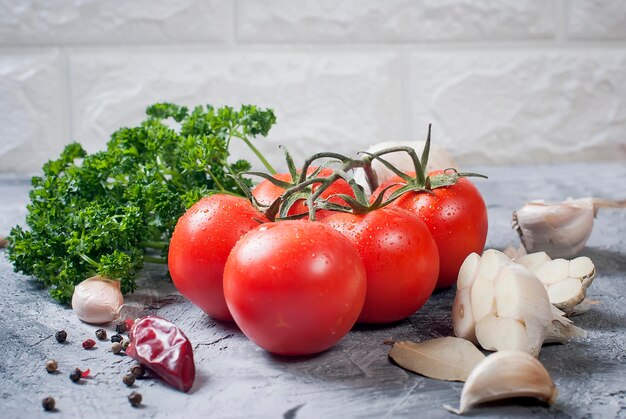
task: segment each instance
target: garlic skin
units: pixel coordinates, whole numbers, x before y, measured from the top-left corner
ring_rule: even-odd
[[[455,335],[478,344],[488,350],[520,350],[538,357],[542,344],[548,342],[564,342],[571,337],[580,337],[586,335],[583,330],[573,325],[571,321],[564,316],[562,312],[551,304],[545,287],[534,274],[522,265],[513,262],[503,253],[493,249],[485,250],[482,257],[474,253],[468,256],[461,267],[457,284],[457,291],[452,310],[453,326]]]
[[[120,282],[99,276],[94,276],[83,281],[75,286],[74,292],[72,298],[72,307],[74,312],[80,320],[90,324],[101,324],[111,322],[117,318],[124,302]]]
[[[458,170],[458,165],[447,150],[439,146],[431,144],[429,154],[426,170],[428,172],[433,170],[453,168]],[[410,147],[414,149],[420,159],[422,151],[426,143],[423,141],[390,141],[375,144],[369,147],[366,151],[372,153],[394,147]],[[380,156],[392,164],[400,170],[404,172],[414,172],[415,168],[412,160],[406,152],[394,152]],[[396,175],[379,161],[375,159],[372,162],[372,168],[377,178],[379,184]],[[354,179],[359,185],[364,186],[368,191],[369,187],[367,184],[363,170],[358,169],[355,173]]]
[[[584,247],[592,231],[593,223],[597,208],[592,198],[584,198],[575,200],[569,199],[561,203],[553,204],[548,204],[541,201],[531,201],[519,209],[513,212],[513,227],[517,232],[527,252],[532,253],[543,251],[553,258],[572,258],[578,255]]]
[[[543,365],[533,356],[521,351],[501,351],[488,356],[473,369],[466,381],[462,391],[459,410],[448,406],[443,407],[457,414],[463,414],[477,404],[516,397],[535,397],[544,401],[551,405],[556,401],[558,391],[551,377]]]

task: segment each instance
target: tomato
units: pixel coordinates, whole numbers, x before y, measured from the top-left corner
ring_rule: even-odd
[[[232,317],[227,307],[223,291],[223,271],[228,256],[237,241],[247,232],[268,221],[266,217],[252,206],[249,201],[243,198],[222,194],[216,194],[203,198],[195,204],[178,220],[170,242],[168,258],[168,266],[174,284],[181,294],[213,318],[232,321]]]
[[[326,218],[322,221],[345,235],[356,247],[364,263],[367,276],[367,291],[364,306],[358,321],[368,323],[386,323],[404,319],[416,312],[430,297],[435,287],[439,270],[439,257],[437,247],[426,225],[411,213],[393,208],[382,208],[365,214],[357,215],[350,213],[337,213]]]
[[[248,233],[236,244],[227,260],[224,273],[224,291],[227,304],[237,324],[246,336],[264,349],[279,355],[303,355],[319,353],[329,348],[346,335],[356,321],[363,306],[366,290],[366,277],[365,268],[357,251],[347,238],[323,223],[302,220],[294,220],[266,224]]]
[[[283,188],[273,184],[269,180],[265,179],[253,188],[252,193],[259,203],[263,205],[270,205],[286,191]],[[329,186],[325,191],[320,194],[321,199],[330,197],[329,202],[344,205],[346,204],[339,196],[331,197],[331,195],[340,194],[345,194],[354,197],[354,193],[352,189],[346,181],[342,179],[338,179]],[[293,204],[288,212],[288,215],[295,215],[303,213],[308,213],[308,207],[304,199],[300,199]],[[289,173],[274,174],[274,178],[287,182],[294,181]],[[325,210],[317,210],[315,219],[320,220],[334,212]],[[329,177],[334,171],[329,168],[322,168],[316,177]],[[311,188],[314,193],[321,183],[314,183]],[[309,167],[307,174],[312,174],[318,167]]]
[[[473,252],[481,254],[486,241],[488,226],[486,205],[480,193],[470,180],[461,176],[454,185],[436,188],[428,192],[408,192],[389,205],[405,209],[417,215],[428,227],[438,247],[440,260],[440,269],[436,288],[443,288],[451,286],[456,283],[460,266],[468,255]],[[381,184],[372,196],[376,196],[387,187],[395,183],[406,183],[399,177],[395,176]],[[386,197],[401,186],[397,186],[387,190]],[[428,174],[432,176],[444,171],[435,171]]]

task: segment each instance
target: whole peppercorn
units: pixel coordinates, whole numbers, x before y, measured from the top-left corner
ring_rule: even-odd
[[[125,384],[130,387],[131,385],[132,387],[135,382],[136,377],[131,373],[128,373],[124,375],[123,380],[124,384]]]
[[[49,360],[48,362],[47,360],[45,367],[48,373],[52,373],[56,371],[58,367],[58,364],[56,360]]]
[[[110,339],[112,343],[119,342],[120,342],[124,339],[123,338],[120,334],[114,334],[116,335],[112,335]]]
[[[55,336],[56,340],[60,343],[64,343],[66,341],[67,337],[67,332],[63,330],[62,330],[55,332]]]
[[[96,330],[95,334],[98,340],[102,341],[107,340],[107,333],[105,329],[104,329],[101,328]]]
[[[55,400],[53,397],[49,396],[47,397],[45,397],[42,401],[42,406],[45,411],[50,411],[54,410],[55,406]]]
[[[142,400],[142,398],[141,394],[134,391],[128,396],[128,399],[130,403],[133,407],[137,407],[141,404]]]
[[[134,376],[138,378],[142,378],[145,374],[145,371],[144,367],[140,364],[134,364],[130,369],[130,373],[134,375]]]
[[[81,379],[82,375],[82,371],[78,368],[76,368],[69,376],[70,380],[75,383],[79,381]]]
[[[96,342],[92,339],[87,339],[82,343],[82,347],[87,350],[90,349],[91,349],[95,346]]]
[[[129,339],[125,339],[121,342],[122,346],[122,348],[125,352],[130,343],[130,341]]]
[[[116,325],[115,329],[118,334],[122,334],[127,332],[127,324],[124,322],[123,322],[116,324]]]
[[[111,346],[111,350],[114,354],[118,354],[121,352],[122,348],[122,344],[119,342],[114,342]]]

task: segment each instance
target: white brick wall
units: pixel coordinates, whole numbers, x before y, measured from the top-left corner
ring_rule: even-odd
[[[402,0],[179,0],[0,0],[0,173],[35,174],[47,159],[55,157],[66,142],[78,140],[90,151],[100,150],[117,127],[138,123],[148,103],[171,100],[186,105],[253,103],[274,108],[279,120],[268,141],[257,142],[274,163],[282,159],[278,144],[285,144],[299,159],[326,148],[350,154],[376,141],[423,139],[428,121],[433,123],[435,141],[451,150],[461,165],[593,160],[602,161],[626,161],[626,3],[620,0],[426,0],[420,1]]]

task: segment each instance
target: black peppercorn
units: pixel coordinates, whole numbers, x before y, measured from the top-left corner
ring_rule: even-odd
[[[123,338],[120,334],[114,334],[116,335],[112,335],[110,340],[111,340],[112,343],[118,342],[122,342]]]
[[[105,329],[99,328],[101,329],[97,329],[95,333],[96,337],[101,341],[107,340],[107,333]]]
[[[142,400],[142,398],[141,394],[134,391],[128,396],[128,399],[130,403],[133,407],[137,407],[141,404]]]
[[[79,381],[80,380],[82,375],[82,371],[78,368],[76,368],[69,376],[70,380],[75,383]]]
[[[55,406],[55,400],[53,397],[49,396],[47,397],[45,397],[42,401],[42,406],[45,411],[50,411],[54,410]]]
[[[115,329],[118,334],[122,334],[127,332],[127,326],[125,322],[121,322],[116,325]]]
[[[135,382],[136,377],[131,373],[128,373],[124,375],[123,380],[124,384],[125,384],[130,387],[131,385],[132,387]]]
[[[122,348],[125,352],[130,343],[130,340],[126,339],[125,339],[121,342],[122,346]]]
[[[50,360],[48,361],[47,361],[45,366],[48,373],[52,373],[56,371],[58,367],[57,361],[55,360]]]
[[[134,364],[130,369],[130,373],[132,373],[135,377],[140,378],[144,376],[145,375],[145,371],[144,367],[140,364]]]
[[[63,330],[55,332],[55,336],[56,340],[60,343],[64,343],[66,341],[67,337],[67,332]]]

